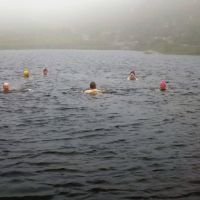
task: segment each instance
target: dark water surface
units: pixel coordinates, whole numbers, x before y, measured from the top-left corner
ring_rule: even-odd
[[[200,95],[199,91],[200,83],[200,56],[189,56],[151,55],[138,52],[120,51],[89,51],[67,50],[27,50],[25,51],[0,51],[0,82],[9,81],[14,91],[8,94],[0,93],[0,199],[48,200],[77,199],[101,200],[142,199],[200,199]],[[82,94],[81,90],[85,89],[93,79],[99,87],[107,90],[106,94],[94,96]],[[169,91],[161,92],[157,89],[161,79],[169,79]],[[127,75],[134,64],[139,81],[127,81]],[[24,79],[21,75],[25,65],[29,68],[32,76],[28,79]],[[42,69],[45,65],[49,68],[49,74],[46,78],[42,76]]]

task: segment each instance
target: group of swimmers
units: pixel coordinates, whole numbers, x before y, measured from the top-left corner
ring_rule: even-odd
[[[90,88],[84,91],[84,93],[89,94],[94,94],[101,93],[102,91],[96,88],[96,84],[95,82],[91,82],[90,84]],[[138,80],[138,77],[137,79],[135,71],[131,71],[128,76],[127,79],[128,80]],[[160,89],[161,91],[165,91],[167,89],[167,85],[165,80],[162,80],[160,83]]]
[[[165,91],[167,89],[167,85],[165,80],[161,80],[160,85],[160,89],[161,91]],[[138,80],[136,76],[135,71],[131,71],[127,79],[128,80]]]
[[[2,88],[3,92],[6,93],[10,92],[11,90],[10,84],[8,82],[4,82]],[[30,75],[29,71],[26,67],[23,72],[23,77],[28,78]],[[45,68],[43,70],[43,75],[46,76],[48,75],[48,70],[49,69]]]
[[[83,92],[87,94],[93,94],[102,93],[102,90],[98,89],[97,90],[96,84],[95,82],[91,82],[90,84],[90,88],[84,91]],[[4,82],[3,85],[3,92],[5,93],[10,92],[11,88],[9,83],[8,82]],[[138,80],[136,76],[136,75],[135,71],[131,71],[128,76],[127,80]],[[167,89],[167,85],[165,80],[162,80],[160,83],[160,89],[161,91],[165,91]],[[30,75],[29,71],[26,67],[26,69],[24,69],[23,76],[26,78],[28,78]],[[46,76],[48,75],[48,70],[49,69],[45,68],[43,70],[43,75]]]

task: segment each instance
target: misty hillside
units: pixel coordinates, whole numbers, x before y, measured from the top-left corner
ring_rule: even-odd
[[[200,0],[142,0],[138,1],[137,5],[133,5],[134,0],[110,0],[108,4],[112,3],[112,6],[106,4],[102,5],[96,5],[79,15],[70,18],[64,15],[56,20],[41,19],[39,24],[37,20],[23,19],[23,26],[17,23],[13,26],[8,24],[0,27],[0,49],[15,48],[69,48],[92,49],[119,49],[142,50],[146,51],[151,50],[166,53],[200,54],[200,6]]]

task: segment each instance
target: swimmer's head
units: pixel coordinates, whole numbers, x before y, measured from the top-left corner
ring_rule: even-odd
[[[9,92],[10,90],[10,86],[8,82],[4,82],[3,85],[3,91],[5,92]]]
[[[136,80],[135,71],[131,71],[129,75],[129,80]]]
[[[23,75],[25,76],[23,77],[27,77],[25,78],[29,77],[29,73],[28,69],[24,69]]]
[[[90,85],[90,89],[96,89],[96,83],[95,82],[91,82]]]
[[[48,70],[49,69],[45,68],[43,70],[43,75],[47,76],[46,75],[48,74]]]
[[[135,77],[135,74],[136,76],[135,71],[131,71],[129,75],[134,75]]]
[[[160,83],[160,90],[164,91],[165,90],[167,89],[166,81],[164,80],[163,79]]]

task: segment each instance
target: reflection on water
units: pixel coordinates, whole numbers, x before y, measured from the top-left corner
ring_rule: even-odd
[[[115,199],[199,199],[200,191],[199,121],[200,117],[199,72],[200,57],[183,56],[151,55],[136,52],[122,51],[90,51],[56,50],[30,50],[26,51],[0,51],[0,75],[2,82],[9,81],[15,90],[9,94],[0,93],[0,199]],[[91,80],[95,81],[98,87],[106,90],[103,95],[90,96],[80,92],[88,87]],[[127,81],[127,76],[134,64],[139,81]],[[161,78],[168,80],[169,90],[162,92],[158,89]],[[32,75],[28,80],[19,75],[23,70],[27,65]],[[44,66],[48,66],[49,71],[48,76],[44,77],[42,71]]]

